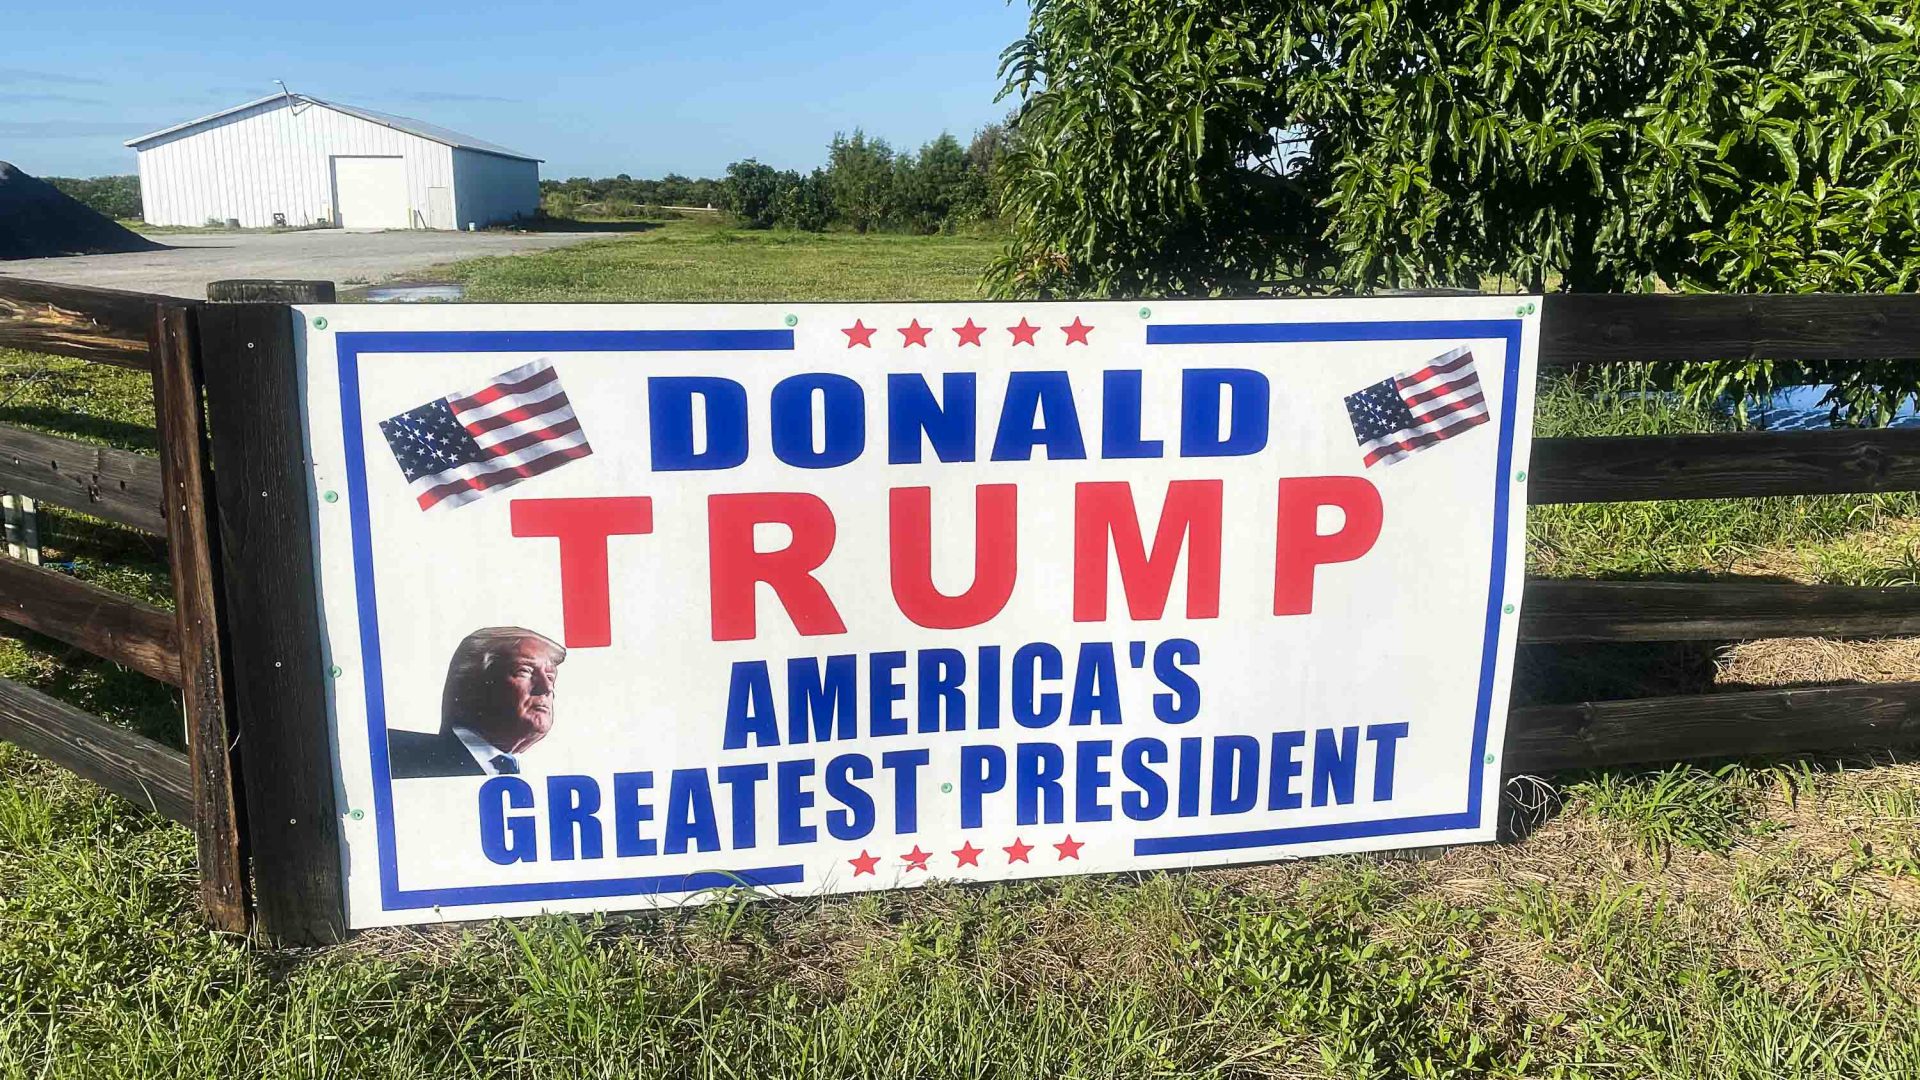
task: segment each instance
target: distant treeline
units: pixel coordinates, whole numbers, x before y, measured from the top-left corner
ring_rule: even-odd
[[[568,218],[583,215],[617,217],[637,216],[646,207],[676,206],[720,208],[723,204],[724,181],[713,179],[697,179],[670,173],[659,180],[637,179],[623,173],[612,178],[598,179],[576,177],[561,181],[541,179],[542,209],[550,216]]]
[[[996,123],[979,130],[965,147],[947,132],[913,152],[895,151],[884,139],[870,138],[857,128],[851,136],[837,133],[829,146],[827,164],[804,174],[793,170],[779,170],[751,159],[730,165],[724,187],[725,207],[752,228],[783,227],[817,232],[839,224],[863,233],[879,228],[930,234],[999,216],[999,193],[996,165],[1010,143],[1007,126]]]
[[[714,207],[728,210],[750,228],[780,227],[819,232],[839,225],[859,231],[892,230],[932,233],[998,217],[1001,190],[996,166],[1009,145],[1009,130],[1000,123],[980,129],[966,145],[945,132],[915,152],[894,150],[885,139],[871,138],[857,128],[851,136],[837,134],[829,145],[826,165],[805,172],[778,169],[751,159],[730,164],[725,179],[694,179],[672,173],[659,180],[635,179],[625,174],[606,179],[573,178],[563,181],[541,180],[543,212],[555,217],[630,217],[660,206]]]
[[[138,175],[116,175],[86,179],[62,177],[42,177],[44,181],[63,193],[105,216],[114,219],[139,219],[143,215]]]

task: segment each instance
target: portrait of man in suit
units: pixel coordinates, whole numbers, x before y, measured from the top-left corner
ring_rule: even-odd
[[[394,779],[451,776],[509,775],[521,772],[520,755],[543,739],[553,727],[558,669],[568,653],[562,645],[532,630],[512,626],[482,628],[464,637],[451,658],[442,696],[440,728],[437,732],[389,730],[389,765]]]

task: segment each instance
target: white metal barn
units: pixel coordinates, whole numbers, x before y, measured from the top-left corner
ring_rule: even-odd
[[[538,159],[436,125],[296,94],[277,94],[132,139],[125,144],[137,151],[144,219],[148,224],[190,226],[237,219],[242,227],[331,225],[344,228],[455,229],[532,217],[539,206]]]

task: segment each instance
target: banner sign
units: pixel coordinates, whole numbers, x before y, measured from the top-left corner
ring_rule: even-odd
[[[797,895],[1061,874],[1186,867],[1491,838],[1520,591],[1538,298],[1467,297],[1371,300],[771,305],[302,306],[296,307],[350,923],[359,926],[497,915],[681,905],[734,885]]]

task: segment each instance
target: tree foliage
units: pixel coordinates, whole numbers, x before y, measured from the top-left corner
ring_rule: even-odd
[[[821,169],[816,168],[804,176],[793,172],[794,181],[782,188],[776,199],[775,222],[789,228],[812,232],[824,231],[833,220],[834,210],[827,174]]]
[[[135,175],[115,175],[91,178],[45,177],[45,181],[63,193],[107,217],[119,220],[137,220],[143,216],[139,178]]]
[[[1015,237],[992,273],[1001,294],[1209,294],[1246,291],[1256,282],[1335,290],[1509,284],[1577,290],[1896,291],[1914,288],[1920,269],[1920,61],[1913,0],[1124,0],[1034,0],[1029,31],[1003,54],[1005,88],[1019,99],[1004,202]],[[1689,366],[1682,379],[1698,393],[1736,392],[1787,374],[1764,364]],[[1841,385],[1842,399],[1868,416],[1916,385],[1877,373]]]
[[[838,222],[862,233],[880,228],[930,234],[994,216],[997,187],[991,176],[1010,137],[1004,124],[980,130],[968,146],[946,132],[914,152],[896,152],[886,140],[870,137],[857,128],[851,136],[837,132],[828,148],[828,165],[804,175],[794,171],[780,171],[751,159],[729,165],[725,203],[749,228],[781,227],[819,232]]]
[[[892,190],[894,177],[893,150],[885,139],[867,137],[863,131],[856,128],[851,137],[836,134],[829,148],[828,181],[838,216],[861,234],[885,222],[892,207]]]
[[[782,191],[798,183],[798,175],[790,171],[784,173],[752,159],[729,164],[723,188],[724,207],[750,227],[767,228],[774,224],[777,214],[777,201]]]
[[[659,179],[637,179],[623,173],[611,178],[572,177],[564,181],[542,179],[540,183],[544,204],[559,216],[567,216],[559,211],[577,212],[606,211],[610,209],[636,209],[647,206],[717,207],[723,203],[724,180],[696,178],[670,173]]]

